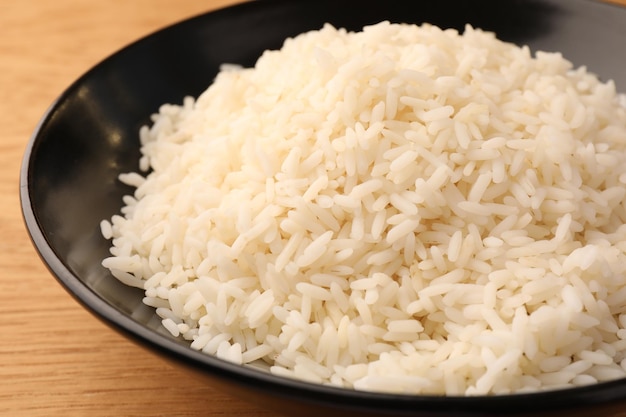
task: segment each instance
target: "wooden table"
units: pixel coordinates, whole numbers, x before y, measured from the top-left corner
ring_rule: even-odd
[[[176,21],[233,3],[237,0],[121,0],[98,1],[86,0],[0,0],[0,416],[189,416],[270,416],[274,414],[189,380],[187,376],[118,335],[89,314],[72,299],[51,276],[39,260],[27,236],[21,217],[18,195],[18,179],[22,155],[30,135],[44,111],[65,87],[98,61],[137,38]]]

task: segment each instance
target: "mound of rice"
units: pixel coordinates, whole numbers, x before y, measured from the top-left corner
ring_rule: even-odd
[[[416,394],[475,395],[533,391],[589,384],[626,377],[626,109],[612,82],[604,83],[584,68],[576,69],[558,53],[536,52],[498,40],[494,34],[469,27],[462,33],[426,24],[419,26],[381,22],[354,33],[328,26],[286,40],[281,50],[265,51],[254,68],[224,67],[212,84],[197,100],[187,97],[182,105],[163,105],[150,126],[140,130],[143,173],[124,173],[119,179],[137,188],[133,196],[126,196],[121,214],[101,223],[103,235],[112,239],[111,255],[102,264],[124,283],[145,289],[145,303],[156,308],[165,328],[190,342],[192,348],[238,363],[265,363],[278,375],[362,390]]]

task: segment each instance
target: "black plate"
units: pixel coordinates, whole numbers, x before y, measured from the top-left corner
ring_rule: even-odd
[[[58,281],[84,306],[111,327],[158,354],[227,391],[292,415],[404,415],[427,416],[531,415],[605,415],[626,408],[626,379],[583,388],[545,393],[484,398],[410,396],[376,394],[319,386],[272,376],[264,372],[228,363],[195,351],[163,330],[152,309],[142,305],[142,292],[120,284],[99,265],[108,254],[108,243],[99,234],[99,221],[119,212],[122,196],[132,191],[115,180],[120,172],[136,171],[139,157],[138,130],[163,102],[179,103],[185,95],[198,96],[210,83],[223,62],[252,66],[264,49],[279,48],[286,37],[321,27],[326,22],[353,30],[383,20],[414,23],[429,22],[442,27],[463,28],[465,24],[496,32],[501,39],[549,51],[560,51],[577,66],[585,64],[604,80],[613,79],[621,92],[626,90],[626,8],[584,0],[447,0],[427,1],[387,0],[371,3],[360,0],[278,0],[253,2],[202,15],[166,28],[131,45],[103,61],[69,87],[43,117],[26,150],[21,175],[20,192],[25,222],[40,256]]]

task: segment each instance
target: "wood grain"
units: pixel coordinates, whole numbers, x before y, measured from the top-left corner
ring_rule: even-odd
[[[18,195],[18,181],[22,155],[28,139],[45,110],[67,85],[104,57],[133,41],[164,26],[194,15],[230,4],[237,0],[113,0],[103,1],[81,0],[0,0],[0,332],[0,416],[220,416],[272,416],[272,413],[199,384],[109,329],[80,307],[55,281],[41,263],[31,245],[21,219]]]

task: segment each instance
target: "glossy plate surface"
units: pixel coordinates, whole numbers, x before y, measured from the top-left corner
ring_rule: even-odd
[[[99,264],[108,254],[109,243],[99,235],[99,221],[119,212],[122,196],[133,191],[117,182],[118,173],[138,170],[138,130],[163,103],[180,103],[185,95],[198,96],[211,82],[222,62],[251,66],[265,49],[279,49],[286,37],[319,28],[326,22],[353,30],[384,20],[413,23],[428,22],[443,27],[463,28],[466,23],[495,32],[500,39],[528,45],[534,50],[560,51],[577,66],[584,64],[604,80],[613,79],[619,90],[626,93],[626,8],[585,0],[440,0],[427,2],[398,0],[365,3],[361,0],[312,0],[308,1],[266,0],[240,5],[195,17],[145,37],[103,61],[69,87],[44,115],[25,153],[20,188],[24,218],[35,246],[53,275],[79,302],[107,324],[152,351],[206,379],[218,387],[294,415],[412,415],[419,416],[538,415],[607,415],[626,407],[626,380],[568,391],[483,398],[453,398],[375,394],[324,387],[275,377],[254,369],[233,365],[197,352],[164,331],[153,311],[141,303],[143,292],[123,286]]]

